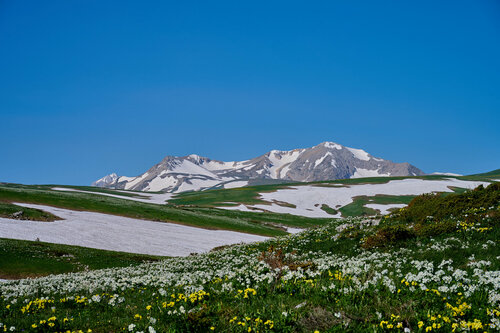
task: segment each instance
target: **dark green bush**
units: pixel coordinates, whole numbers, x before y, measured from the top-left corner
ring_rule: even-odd
[[[488,226],[500,225],[500,183],[493,183],[486,187],[479,186],[473,190],[458,194],[450,194],[445,196],[438,194],[426,194],[415,197],[406,208],[394,213],[382,220],[381,224],[373,235],[367,237],[361,246],[365,248],[384,247],[391,244],[417,237],[431,237],[449,233],[456,232],[458,220],[472,225],[484,221]]]
[[[370,236],[366,239],[362,245],[365,248],[383,247],[394,243],[400,241],[408,240],[415,237],[415,233],[408,228],[402,225],[392,225],[390,226],[386,226],[379,229],[378,230],[375,235]]]
[[[417,224],[414,229],[416,236],[423,237],[429,237],[452,232],[456,231],[457,229],[456,223],[452,221],[446,221],[444,222],[438,222],[431,224]]]
[[[500,183],[491,183],[488,187],[478,186],[476,189],[459,194],[452,194],[444,196],[437,194],[425,194],[415,197],[409,204],[407,208],[392,215],[388,220],[395,220],[399,222],[423,224],[429,223],[433,224],[435,220],[440,221],[449,218],[450,216],[459,217],[464,216],[469,210],[483,208],[488,209],[491,207],[498,207],[500,200]],[[472,214],[468,214],[469,219]]]

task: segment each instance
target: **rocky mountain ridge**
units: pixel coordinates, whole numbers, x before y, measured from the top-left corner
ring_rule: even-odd
[[[363,150],[346,147],[332,142],[324,142],[316,146],[304,149],[296,149],[288,151],[273,150],[265,154],[249,160],[230,162],[219,161],[193,154],[181,157],[168,156],[143,174],[136,177],[119,176],[113,173],[96,181],[91,185],[101,187],[142,191],[157,191],[174,193],[224,187],[225,188],[239,187],[258,182],[266,181],[271,182],[305,182],[352,178],[387,176],[416,176],[424,174],[421,170],[408,163],[398,163],[374,157]]]

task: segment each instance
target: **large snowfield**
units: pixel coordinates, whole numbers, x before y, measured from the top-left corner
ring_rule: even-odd
[[[293,186],[289,188],[261,194],[260,199],[272,203],[271,205],[240,205],[236,207],[220,207],[218,208],[248,211],[252,208],[263,211],[267,211],[279,213],[286,213],[310,217],[340,217],[340,213],[335,215],[331,215],[321,209],[321,205],[325,204],[334,209],[337,209],[353,202],[353,198],[360,196],[390,195],[394,196],[407,195],[418,195],[431,192],[452,192],[451,187],[455,187],[472,189],[480,185],[486,186],[490,183],[484,182],[459,180],[454,178],[448,178],[441,180],[432,180],[412,179],[392,180],[386,183],[378,184],[361,184],[341,186],[316,186],[312,185],[302,186]],[[402,205],[390,205],[386,207],[380,206],[371,207],[382,211],[382,215],[390,208],[402,207]],[[285,202],[296,206],[296,208],[278,205],[274,201],[281,202]]]
[[[210,230],[169,223],[149,221],[91,212],[75,211],[40,205],[15,203],[16,205],[44,210],[64,219],[52,222],[40,222],[0,218],[0,238],[8,238],[26,240],[39,240],[45,242],[81,246],[100,249],[144,254],[168,256],[186,256],[192,253],[206,252],[217,246],[239,243],[246,243],[265,240],[267,237],[222,230]]]

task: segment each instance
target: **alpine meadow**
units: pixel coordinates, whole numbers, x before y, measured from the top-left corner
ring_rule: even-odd
[[[49,333],[249,333],[500,332],[500,98],[500,5],[494,0],[461,1],[379,2],[284,1],[210,2],[88,0],[83,2],[57,0],[49,1],[0,1],[0,286],[0,332]]]

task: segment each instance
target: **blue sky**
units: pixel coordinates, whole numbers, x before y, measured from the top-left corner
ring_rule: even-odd
[[[469,174],[500,168],[500,4],[496,1],[328,1],[320,2],[286,1],[192,1],[0,1],[0,181],[26,183],[88,184],[110,172],[131,176],[142,173],[166,155],[186,155],[192,153],[226,161],[249,159],[273,149],[289,149],[313,146],[323,141],[333,141],[347,146],[364,149],[373,155],[398,162],[409,162],[427,172],[442,171]]]

